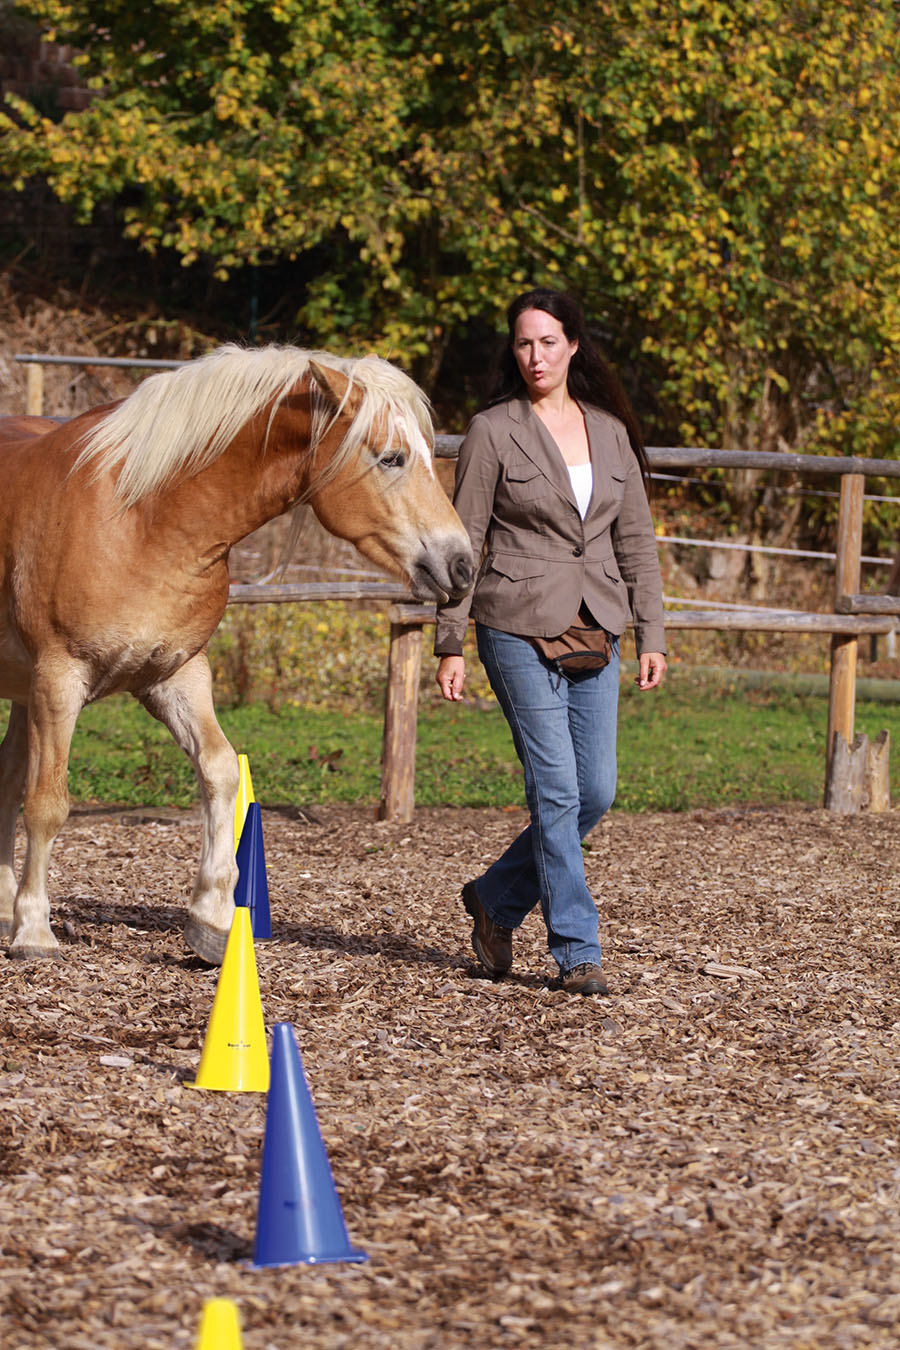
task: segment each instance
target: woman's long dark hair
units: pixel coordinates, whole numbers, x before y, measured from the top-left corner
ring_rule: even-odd
[[[518,316],[529,310],[541,310],[559,321],[569,342],[577,341],[578,347],[568,367],[567,387],[569,394],[580,403],[597,407],[612,414],[624,424],[646,485],[649,485],[649,468],[639,423],[617,375],[597,351],[590,336],[581,306],[571,295],[549,288],[537,288],[516,297],[507,309],[508,341],[500,358],[498,371],[489,400],[490,405],[529,395],[512,347]]]

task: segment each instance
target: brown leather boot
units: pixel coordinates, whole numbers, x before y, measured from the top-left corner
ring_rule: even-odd
[[[576,966],[568,972],[560,975],[556,987],[568,993],[588,995],[599,994],[605,995],[609,992],[606,980],[599,966],[587,962]]]
[[[473,919],[472,946],[480,962],[491,975],[498,976],[505,974],[512,966],[512,931],[495,923],[483,909],[473,882],[467,882],[462,889],[462,901],[467,912]]]

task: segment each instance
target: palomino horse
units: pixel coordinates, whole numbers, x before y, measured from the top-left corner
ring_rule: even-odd
[[[201,790],[204,820],[201,856],[185,929],[188,946],[209,963],[220,963],[233,916],[234,860],[233,821],[239,778],[237,758],[216,721],[205,645],[223,616],[228,596],[230,547],[301,500],[309,502],[326,529],[354,544],[368,559],[407,581],[417,598],[440,601],[465,594],[475,576],[469,539],[433,471],[433,435],[426,399],[408,377],[377,357],[349,360],[284,346],[250,350],[228,345],[192,363],[147,379],[127,398],[59,424],[36,416],[0,419],[0,697],[12,700],[8,729],[0,751],[0,932],[11,933],[10,956],[55,956],[59,945],[49,925],[48,873],[51,847],[68,814],[67,768],[72,732],[82,706],[114,692],[129,691],[169,730],[194,763]],[[13,850],[18,809],[23,800],[27,846],[21,881],[16,889]]]

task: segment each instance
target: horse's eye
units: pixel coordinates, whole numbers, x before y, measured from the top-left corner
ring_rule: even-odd
[[[392,449],[387,451],[380,457],[379,461],[380,467],[401,469],[406,465],[407,459],[407,455],[405,451],[401,449]]]

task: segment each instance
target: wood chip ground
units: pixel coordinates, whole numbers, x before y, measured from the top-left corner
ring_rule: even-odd
[[[367,1264],[248,1270],[256,1226],[265,1097],[186,1089],[197,1069],[218,975],[186,957],[180,933],[199,840],[195,814],[74,812],[53,855],[54,924],[64,943],[62,961],[24,964],[0,958],[0,1343],[6,1350],[193,1347],[205,1298],[228,1297],[239,1305],[245,1349],[436,1350],[448,1347],[790,1347],[795,1350],[897,1346],[900,1317],[900,1152],[897,1031],[900,833],[896,814],[844,818],[809,809],[747,810],[611,818],[593,833],[585,865],[601,909],[610,997],[579,999],[550,990],[542,922],[535,914],[516,935],[514,973],[500,984],[478,975],[458,891],[524,824],[520,811],[419,810],[413,825],[385,825],[362,807],[262,813],[274,939],[255,948],[265,1022],[293,1024],[352,1242],[369,1254]]]

